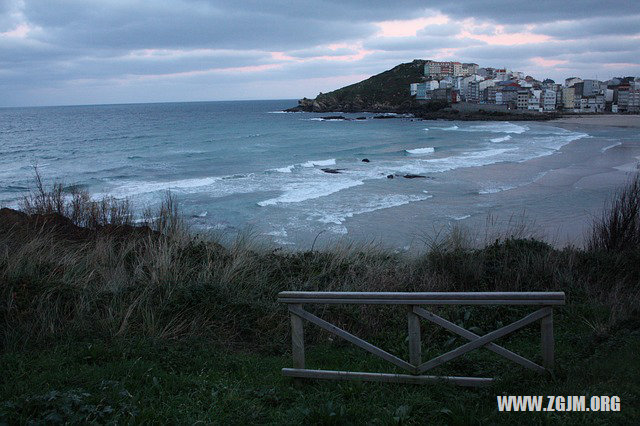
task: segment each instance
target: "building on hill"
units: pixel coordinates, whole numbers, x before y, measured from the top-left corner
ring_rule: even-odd
[[[473,75],[478,73],[479,68],[478,64],[472,63],[462,63],[461,67],[461,71],[463,76],[468,76]]]
[[[565,87],[570,87],[574,85],[576,83],[581,83],[583,80],[577,77],[570,77],[566,79],[565,80]]]
[[[424,66],[424,75],[429,78],[439,78],[447,76],[456,77],[462,75],[462,64],[459,62],[442,62],[427,60]]]
[[[524,110],[528,109],[529,105],[529,99],[531,95],[531,92],[527,89],[521,89],[517,91],[516,106],[517,107],[515,108]]]

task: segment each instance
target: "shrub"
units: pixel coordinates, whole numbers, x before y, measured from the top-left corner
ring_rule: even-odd
[[[594,222],[592,233],[588,241],[588,249],[593,250],[621,251],[636,250],[640,249],[640,174],[636,174],[627,185],[617,192],[612,200],[610,205],[604,212],[601,217]]]

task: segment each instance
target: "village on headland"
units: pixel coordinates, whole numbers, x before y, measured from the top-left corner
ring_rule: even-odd
[[[285,111],[326,113],[331,112],[358,113],[362,112],[403,114],[423,119],[474,120],[548,120],[579,114],[600,115],[635,116],[640,113],[640,76],[615,77],[605,81],[570,76],[560,83],[550,79],[539,80],[522,72],[502,68],[482,67],[474,63],[449,62],[415,59],[356,83],[327,93],[320,93],[315,99],[303,98],[298,101],[298,105]],[[381,115],[373,118],[389,118]]]
[[[606,81],[576,77],[566,78],[563,85],[551,79],[538,80],[519,71],[513,71],[503,68],[480,67],[476,63],[442,62],[427,60],[424,65],[424,74],[423,81],[411,83],[409,89],[410,95],[420,102],[439,100],[452,104],[461,103],[479,104],[494,110],[522,110],[542,112],[558,111],[576,113],[597,113],[601,112],[624,113],[640,113],[640,77],[616,77]]]

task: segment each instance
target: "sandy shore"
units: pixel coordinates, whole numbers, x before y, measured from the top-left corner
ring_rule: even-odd
[[[579,125],[613,126],[614,127],[640,128],[640,115],[631,115],[609,114],[604,115],[584,115],[568,116],[558,119],[549,121],[552,123]]]

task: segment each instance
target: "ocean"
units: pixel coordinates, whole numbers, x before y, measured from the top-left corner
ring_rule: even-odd
[[[61,182],[70,187],[85,188],[96,197],[107,195],[130,199],[139,211],[157,204],[168,190],[175,195],[188,222],[196,232],[228,235],[247,234],[259,241],[292,249],[306,249],[350,241],[376,244],[401,250],[421,249],[457,227],[477,238],[488,240],[499,234],[523,232],[525,228],[555,245],[580,244],[586,231],[612,194],[637,168],[640,145],[637,129],[606,127],[582,127],[536,122],[481,122],[421,121],[406,117],[375,119],[373,114],[339,114],[356,120],[326,120],[321,118],[338,114],[284,113],[280,111],[297,103],[291,100],[16,108],[0,108],[0,205],[12,207],[34,186],[34,165],[47,183]],[[409,180],[405,175],[425,176]]]

